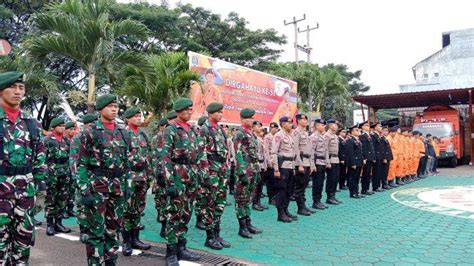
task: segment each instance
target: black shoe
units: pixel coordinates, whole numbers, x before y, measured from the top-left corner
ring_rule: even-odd
[[[305,205],[305,210],[311,213],[311,214],[315,214],[316,212],[317,211],[311,208],[307,208]]]
[[[298,209],[297,214],[305,216],[310,216],[312,213],[308,211],[305,207],[301,206],[303,207],[298,207]]]
[[[220,243],[223,248],[230,248],[231,246],[231,244],[223,239],[220,235],[220,222],[218,222],[215,228],[215,236],[216,240]]]
[[[186,247],[187,240],[178,240],[178,252],[177,254],[178,260],[197,261],[201,260],[200,259],[200,255],[197,254],[188,250]]]
[[[35,226],[41,226],[42,225],[42,221],[38,220],[35,221]]]
[[[207,235],[205,243],[205,246],[215,250],[220,250],[223,248],[219,241],[217,241],[216,237],[215,239],[215,235],[214,230],[206,230],[206,235]]]
[[[350,198],[361,199],[361,197],[357,194],[354,194],[350,195]]]
[[[131,232],[129,231],[122,231],[122,254],[127,257],[132,255],[133,250],[130,243],[131,241]]]
[[[252,209],[258,211],[263,211],[264,209],[259,205],[255,203],[252,205]]]
[[[150,245],[143,242],[139,239],[139,234],[140,230],[136,229],[132,230],[131,240],[131,244],[132,248],[138,249],[141,250],[147,250],[151,248],[151,246]]]
[[[166,221],[161,221],[161,226],[160,237],[165,238],[166,236]]]
[[[141,230],[140,231],[145,229],[145,225],[141,224],[139,224],[136,228],[137,230]]]
[[[248,216],[247,215],[245,222],[246,220],[246,224],[248,231],[252,234],[261,234],[263,231],[262,230],[255,227],[251,224],[251,218]]]
[[[166,254],[166,258],[165,256],[167,266],[179,266],[179,262],[177,256],[177,245],[175,244],[171,245],[169,244],[167,245]]]
[[[338,203],[335,199],[332,198],[328,198],[330,199],[327,199],[326,203],[329,204],[335,205],[339,205],[339,201]]]
[[[245,238],[252,238],[252,236],[251,234],[247,228],[246,222],[246,218],[240,218],[239,221],[239,230],[238,235],[239,235]]]
[[[289,223],[293,221],[290,217],[288,217],[283,209],[278,209],[278,216],[277,221],[283,222],[285,223]]]
[[[323,203],[318,202],[317,203],[313,203],[312,208],[314,209],[318,209],[322,210],[326,209],[325,205],[321,204]]]
[[[77,215],[77,214],[74,210],[74,204],[68,204],[67,211],[68,216],[71,217],[76,217]]]
[[[359,198],[365,198],[366,196],[362,194],[358,193],[357,196],[358,194]]]
[[[54,220],[54,218],[47,218],[47,224],[46,235],[48,236],[52,236],[56,234]]]
[[[392,188],[394,188],[398,187],[400,186],[395,183],[397,182],[393,182],[388,185]]]
[[[56,218],[55,220],[55,224],[54,228],[56,232],[65,233],[70,233],[71,231],[71,229],[66,227],[62,225],[62,218]]]
[[[286,207],[285,209],[284,207],[285,214],[294,221],[297,221],[298,220],[298,216],[292,214],[288,211],[288,207]]]
[[[348,187],[347,186],[343,186],[339,188],[342,190],[348,190]]]
[[[202,221],[202,217],[201,215],[197,215],[196,218],[196,223],[195,227],[201,230],[206,230],[206,228]]]
[[[336,198],[333,199],[338,202],[340,204],[344,203],[340,200]]]
[[[375,189],[377,190],[372,190],[376,192],[382,192],[386,190],[379,188]]]
[[[105,260],[104,263],[105,266],[116,266],[116,259],[112,259],[108,260]]]
[[[371,191],[365,191],[360,194],[367,195],[372,195],[375,193]]]

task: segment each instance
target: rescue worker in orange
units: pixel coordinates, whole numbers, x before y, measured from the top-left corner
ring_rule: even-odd
[[[390,145],[392,153],[393,159],[390,163],[388,177],[387,176],[388,184],[391,187],[398,187],[398,186],[395,181],[396,176],[399,174],[400,156],[400,152],[401,146],[400,148],[398,139],[397,135],[397,132],[399,129],[398,125],[393,127],[389,128],[389,134],[387,137],[387,139]]]

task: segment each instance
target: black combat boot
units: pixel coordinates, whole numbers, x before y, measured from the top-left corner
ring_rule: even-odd
[[[284,209],[279,208],[278,211],[278,216],[277,220],[281,222],[288,223],[289,223],[293,221],[290,217],[289,218],[286,214],[284,210]]]
[[[313,209],[318,209],[322,210],[326,209],[326,206],[320,202],[314,202],[312,206]]]
[[[65,233],[70,233],[71,231],[71,229],[66,227],[62,225],[62,218],[59,217],[55,219],[55,223],[54,228],[56,232]]]
[[[196,217],[196,223],[195,227],[201,230],[205,230],[207,228],[204,225],[202,220],[203,218],[201,214],[197,214]]]
[[[298,216],[294,215],[289,212],[288,207],[286,207],[285,209],[284,207],[285,214],[289,217],[294,221],[297,221],[298,220]]]
[[[231,246],[231,244],[223,239],[220,235],[220,222],[218,222],[214,230],[215,232],[215,239],[220,243],[223,248],[230,248]]]
[[[311,213],[311,214],[315,214],[316,212],[317,211],[311,208],[307,208],[305,204],[304,207],[306,210],[307,211]]]
[[[263,232],[262,230],[255,227],[251,224],[251,218],[248,216],[247,216],[245,221],[246,221],[247,228],[250,233],[253,234],[259,234]]]
[[[110,260],[105,260],[104,263],[105,266],[116,266],[116,259],[108,259]]]
[[[241,218],[237,221],[239,221],[239,230],[238,234],[241,236],[245,238],[252,238],[252,236],[247,228],[246,222],[246,218],[244,217],[245,218]]]
[[[139,240],[139,234],[140,230],[138,229],[133,229],[131,233],[131,244],[132,248],[133,248],[141,250],[147,250],[151,248],[151,246],[150,245],[143,242]]]
[[[166,221],[161,221],[161,226],[160,237],[165,238],[166,236]]]
[[[339,203],[335,198],[335,193],[327,197],[327,199],[326,203],[329,204],[335,205],[339,205]]]
[[[125,256],[131,256],[133,251],[131,245],[131,232],[129,231],[124,231],[126,230],[122,231],[122,254]]]
[[[47,220],[47,226],[46,235],[51,236],[55,235],[56,234],[54,222],[54,218],[50,217],[48,217]]]
[[[67,212],[65,213],[67,213],[69,217],[76,217],[77,215],[77,214],[74,210],[74,205],[73,203],[69,203],[67,207]]]
[[[177,245],[175,244],[169,244],[167,245],[166,254],[166,258],[165,256],[167,266],[179,266],[179,262],[177,256]]]
[[[253,203],[252,205],[252,209],[258,211],[262,211],[265,209],[257,203]]]
[[[186,248],[186,244],[187,242],[185,239],[181,240],[182,239],[178,240],[178,251],[177,256],[179,260],[195,261],[199,261],[200,260],[200,256],[197,254],[190,251]]]
[[[311,214],[312,213],[308,211],[304,203],[305,202],[298,202],[297,205],[298,205],[298,209],[297,214],[305,216],[310,216]]]
[[[205,246],[215,250],[220,250],[223,248],[219,241],[216,239],[214,230],[210,229],[212,230],[206,230],[206,236]]]

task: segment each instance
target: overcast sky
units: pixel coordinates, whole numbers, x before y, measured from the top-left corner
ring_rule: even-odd
[[[366,0],[294,0],[288,1],[262,0],[183,0],[181,2],[203,7],[224,16],[232,11],[236,12],[247,20],[251,29],[275,28],[278,32],[288,37],[288,44],[284,46],[281,61],[291,61],[295,59],[293,44],[294,40],[294,29],[292,25],[284,26],[283,20],[292,20],[295,15],[297,19],[306,14],[306,20],[299,23],[300,30],[308,25],[313,26],[319,21],[319,29],[311,32],[310,44],[313,48],[311,60],[319,64],[340,63],[348,65],[351,70],[363,70],[362,81],[371,86],[370,94],[378,94],[399,92],[398,85],[413,83],[412,67],[418,62],[441,49],[441,36],[442,32],[468,28],[474,28],[474,2],[466,0],[451,0],[447,1],[431,0],[392,0],[388,1]],[[301,44],[306,44],[306,33],[299,33],[297,41]],[[299,59],[306,59],[306,54],[299,52]],[[160,4],[161,0],[148,0],[148,2]],[[179,1],[169,0],[170,5],[173,6]],[[131,2],[134,0],[119,0],[119,2]]]

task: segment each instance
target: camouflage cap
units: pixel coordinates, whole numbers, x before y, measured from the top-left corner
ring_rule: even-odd
[[[50,128],[54,128],[60,125],[64,125],[65,123],[64,119],[62,118],[53,118],[50,123],[49,129]]]
[[[65,126],[66,129],[73,128],[75,127],[76,123],[71,121],[70,121],[66,123]]]
[[[125,111],[124,116],[127,119],[134,116],[135,115],[139,113],[140,113],[140,109],[136,107],[132,107],[130,108],[129,108]]]
[[[173,110],[173,111],[168,112],[166,116],[166,119],[170,120],[173,119],[177,118],[177,114],[176,111]]]
[[[207,116],[201,116],[198,120],[197,122],[199,126],[201,126],[205,123],[208,118]]]
[[[217,112],[223,109],[223,104],[215,102],[214,102],[210,104],[209,104],[206,109],[206,111],[210,114]]]
[[[98,119],[98,115],[95,113],[87,113],[89,114],[85,114],[82,118],[82,122],[85,124],[91,123],[97,120]]]
[[[23,83],[24,82],[23,77],[24,74],[22,72],[12,71],[10,72],[5,72],[0,74],[0,90],[2,90],[9,87],[15,83],[19,82]]]
[[[193,105],[193,103],[191,99],[187,98],[178,98],[180,99],[176,100],[173,106],[173,108],[176,112],[181,111],[189,107],[192,107]]]
[[[116,103],[117,101],[117,96],[113,94],[106,94],[98,97],[96,101],[96,108],[97,110],[101,110],[107,106],[108,105],[114,102]]]
[[[252,118],[255,114],[255,110],[250,108],[246,108],[242,109],[240,113],[240,117],[244,119],[248,118]]]

